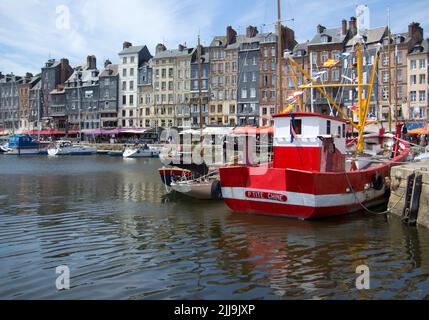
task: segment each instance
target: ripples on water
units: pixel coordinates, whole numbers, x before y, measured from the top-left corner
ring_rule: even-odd
[[[116,158],[100,157],[50,158],[43,157],[25,158],[0,156],[0,298],[5,299],[344,299],[399,298],[418,299],[429,298],[429,232],[424,229],[408,229],[395,219],[387,221],[384,216],[368,216],[361,214],[318,222],[308,222],[230,213],[223,203],[194,201],[174,194],[167,195],[155,170],[161,165],[157,160],[126,161]],[[355,289],[356,266],[367,264],[371,270],[371,290],[363,293]],[[58,292],[55,287],[55,267],[68,264],[71,272],[71,290]]]

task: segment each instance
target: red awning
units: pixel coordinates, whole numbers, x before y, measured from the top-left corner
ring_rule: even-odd
[[[260,127],[247,126],[243,127],[239,127],[235,129],[230,133],[235,134],[252,134],[256,135],[267,134],[274,134],[274,128],[272,127]]]
[[[33,131],[28,131],[23,133],[23,134],[34,135],[62,135],[73,134],[77,134],[80,132],[77,130],[71,130],[67,131],[59,130],[31,130]]]

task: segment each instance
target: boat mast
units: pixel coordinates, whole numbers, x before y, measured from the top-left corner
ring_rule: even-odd
[[[278,80],[279,86],[278,103],[279,101],[278,111],[279,113],[283,111],[283,84],[282,63],[283,54],[282,41],[282,34],[281,13],[281,0],[277,0],[278,10],[278,21],[277,25],[278,33],[278,45],[277,43],[278,51]]]
[[[392,90],[392,86],[391,61],[391,35],[390,14],[390,8],[388,8],[388,73],[389,81],[388,86],[389,106],[388,114],[389,132],[392,132],[392,94],[391,96]]]
[[[203,130],[203,122],[202,99],[202,67],[201,63],[202,55],[200,41],[200,35],[198,35],[198,46],[197,50],[198,68],[198,97],[199,103],[200,123],[200,139],[202,139],[203,135],[202,136]]]
[[[395,128],[397,128],[398,122],[398,80],[398,45],[396,39],[395,40],[395,91]]]

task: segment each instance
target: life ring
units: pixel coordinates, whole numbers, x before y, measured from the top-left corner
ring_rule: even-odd
[[[219,180],[215,180],[212,184],[211,189],[211,195],[212,199],[217,200],[222,200],[223,198],[222,193],[221,184]]]
[[[375,190],[381,190],[383,188],[384,184],[383,177],[379,174],[375,174],[372,179],[372,185]]]

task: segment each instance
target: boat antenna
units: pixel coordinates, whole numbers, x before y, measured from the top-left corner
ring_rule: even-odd
[[[278,10],[278,20],[277,24],[278,34],[278,45],[277,43],[278,51],[278,80],[279,85],[278,92],[279,92],[278,97],[278,112],[281,112],[283,107],[283,94],[282,90],[283,86],[282,62],[283,58],[282,37],[282,32],[281,11],[281,0],[277,0]]]

